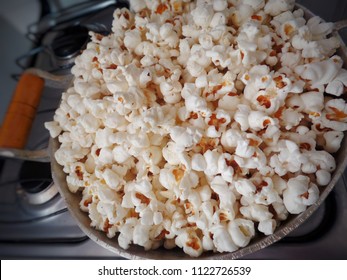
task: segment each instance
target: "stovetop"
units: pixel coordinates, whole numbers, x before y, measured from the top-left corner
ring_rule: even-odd
[[[0,159],[0,257],[4,259],[15,258],[93,258],[109,258],[116,259],[120,257],[90,240],[79,228],[67,210],[66,206],[57,189],[52,182],[49,163],[41,163],[10,159]],[[244,258],[248,259],[347,259],[347,199],[347,187],[346,180],[347,172],[346,170],[332,192],[321,206],[306,222],[284,239]],[[114,7],[109,7],[95,14],[86,16],[79,20],[63,24],[43,37],[42,42],[49,50],[40,52],[35,59],[35,66],[39,68],[59,74],[68,74],[72,59],[69,54],[74,51],[75,46],[64,48],[65,40],[61,41],[59,36],[70,26],[79,23],[87,24],[97,22],[109,29]],[[49,136],[43,125],[45,121],[51,120],[61,97],[61,90],[45,87],[42,97],[28,142],[27,148],[32,150],[47,148]],[[58,40],[59,52],[63,57],[66,53],[66,58],[52,58],[52,42]],[[82,35],[81,46],[85,43]]]

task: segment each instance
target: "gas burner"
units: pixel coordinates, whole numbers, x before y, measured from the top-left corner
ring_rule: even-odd
[[[34,205],[38,205],[45,204],[56,196],[58,192],[57,188],[52,182],[50,167],[49,163],[33,162],[23,162],[20,172],[20,184],[23,195],[28,204]]]
[[[45,186],[46,184],[46,187],[38,192],[33,193],[27,192],[25,192],[25,196],[27,200],[28,203],[32,205],[39,205],[44,204],[51,200],[53,198],[58,194],[58,190],[54,183],[49,183],[47,186],[47,182],[42,182],[36,181],[38,189],[41,189],[41,186]]]
[[[88,30],[86,27],[79,25],[74,25],[58,31],[56,35],[51,44],[51,47],[57,66],[64,68],[70,67],[73,63],[75,58],[86,45],[89,38],[88,34]]]

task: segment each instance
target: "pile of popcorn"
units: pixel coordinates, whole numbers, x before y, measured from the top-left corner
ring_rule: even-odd
[[[125,8],[115,10],[111,35],[105,36],[91,32],[91,42],[77,59],[71,73],[75,76],[73,86],[63,93],[61,103],[54,116],[54,121],[45,124],[52,137],[57,138],[61,144],[54,157],[63,168],[70,191],[83,193],[79,208],[89,213],[92,227],[105,232],[109,238],[117,237],[120,246],[126,250],[132,243],[142,246],[147,250],[163,246],[168,249],[178,246],[188,255],[197,257],[205,251],[231,252],[248,245],[251,239],[258,234],[271,235],[279,224],[291,214],[299,214],[318,200],[321,187],[327,185],[336,166],[333,154],[339,150],[347,125],[347,107],[342,95],[346,93],[347,71],[342,68],[343,60],[334,53],[339,46],[339,40],[332,35],[333,24],[323,22],[318,16],[305,20],[303,10],[294,8],[294,0],[131,0],[131,11]]]

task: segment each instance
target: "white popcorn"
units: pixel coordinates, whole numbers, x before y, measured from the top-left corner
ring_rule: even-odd
[[[119,189],[119,186],[122,181],[121,177],[117,173],[110,169],[106,169],[102,174],[102,177],[110,188],[115,189],[115,190]]]
[[[327,84],[333,80],[337,75],[342,65],[342,60],[339,56],[334,56],[327,60],[316,62],[310,64],[300,65],[295,68],[295,72],[303,78],[303,79],[310,80],[313,88],[318,86]]]
[[[281,199],[277,192],[277,188],[274,188],[273,183],[271,179],[267,177],[264,177],[262,181],[257,183],[257,190],[254,196],[254,201],[259,204],[268,205],[272,204],[272,203],[281,201]]]
[[[280,60],[282,65],[290,68],[293,69],[300,63],[301,57],[299,53],[288,52],[283,54],[282,55]]]
[[[250,146],[248,141],[242,140],[244,141],[239,141],[237,142],[237,146],[235,152],[236,155],[243,158],[249,158],[253,156],[255,152],[255,147],[251,146]]]
[[[72,108],[74,108],[78,114],[82,115],[86,114],[86,109],[82,101],[84,100],[78,95],[76,94],[72,94],[68,96],[67,101],[68,105]]]
[[[267,207],[264,205],[252,204],[248,206],[242,206],[240,209],[240,213],[241,211],[242,215],[251,220],[258,222],[263,221],[269,219],[271,219],[273,215],[268,211],[268,207]]]
[[[278,149],[279,153],[278,155],[273,155],[270,159],[270,166],[274,168],[276,173],[281,176],[287,173],[288,171],[293,173],[299,171],[301,167],[301,165],[307,161],[306,156],[302,155],[297,144],[295,142],[288,140],[280,140],[278,143],[276,148]]]
[[[240,179],[236,181],[235,180],[234,185],[235,187],[238,192],[242,195],[247,197],[253,195],[256,190],[256,188],[252,181],[245,179]]]
[[[244,140],[240,131],[236,129],[229,129],[223,133],[221,139],[221,143],[225,149],[230,150],[237,147],[238,142]]]
[[[138,12],[141,11],[141,10],[146,8],[146,4],[145,1],[139,0],[130,0],[130,6],[133,11],[134,9],[134,12]]]
[[[344,136],[343,132],[339,131],[329,131],[325,133],[324,134],[323,136],[325,141],[324,148],[325,150],[330,153],[334,153],[338,151],[340,147]]]
[[[304,152],[304,155],[307,156],[308,160],[313,164],[320,167],[320,169],[326,170],[327,171],[332,172],[335,170],[336,166],[335,160],[333,156],[327,152],[323,150],[324,151],[310,151]]]
[[[98,159],[98,163],[101,164],[107,165],[108,164],[112,164],[114,159],[113,155],[112,150],[111,148],[105,147],[100,149]]]
[[[91,114],[90,113],[86,113],[88,114],[85,114],[79,118],[79,121],[87,133],[95,133],[98,129],[100,126],[100,121]]]
[[[228,230],[232,239],[237,246],[243,247],[247,246],[250,241],[255,234],[254,225],[252,221],[244,219],[235,219],[228,224]]]
[[[46,129],[48,129],[51,137],[54,138],[55,138],[60,135],[60,134],[62,131],[62,129],[60,125],[59,127],[59,123],[55,121],[50,121],[52,122],[47,122],[44,124]]]
[[[270,235],[273,234],[275,229],[277,225],[276,221],[273,219],[267,219],[269,220],[260,221],[258,226],[258,230],[266,235]]]
[[[324,107],[324,97],[323,93],[317,92],[307,92],[300,95],[300,96],[302,100],[304,108],[303,109],[304,112],[312,116],[316,116],[320,114],[320,113]]]
[[[181,97],[180,93],[182,88],[181,84],[178,82],[164,82],[160,84],[160,89],[164,97],[164,99],[167,103],[172,104],[176,103],[180,101]]]
[[[283,193],[283,201],[285,206],[289,213],[293,214],[297,214],[302,212],[306,210],[307,206],[311,205],[317,201],[319,193],[319,190],[315,184],[311,183],[309,178],[305,176],[300,175],[296,177],[289,179],[287,189]]]
[[[225,153],[221,155],[218,160],[218,171],[221,175],[223,179],[227,182],[232,183],[233,181],[234,174],[234,170],[232,166],[230,166],[229,162],[231,162],[232,158],[232,157],[229,153]]]
[[[319,38],[324,38],[333,31],[333,28],[334,24],[332,23],[324,22],[323,23],[321,18],[317,16],[313,16],[315,17],[311,17],[307,22],[307,25],[310,30],[311,34],[312,34],[314,39]]]
[[[275,212],[277,221],[282,221],[286,220],[289,214],[283,202],[283,201],[279,202],[274,202],[272,205],[272,206],[276,213]]]
[[[347,130],[347,126],[346,122],[347,118],[347,109],[345,101],[342,99],[332,99],[328,101],[327,101],[325,105],[325,108],[326,112],[323,111],[323,118],[321,119],[320,120],[323,127],[327,127],[338,131],[343,131]]]
[[[194,154],[192,158],[192,163],[191,161],[192,168],[193,170],[198,171],[202,171],[206,170],[207,164],[204,156],[200,154]]]
[[[252,15],[254,11],[252,7],[252,6],[245,4],[241,4],[237,6],[237,9],[234,9],[232,10],[231,19],[234,25],[235,25],[238,27],[242,26],[242,24],[243,24],[248,21],[248,20]]]
[[[269,0],[266,4],[264,8],[264,11],[272,16],[276,16],[285,11],[292,10],[294,6],[295,2],[294,0]]]
[[[227,7],[228,5],[226,0],[216,0],[211,3],[213,3],[213,7],[214,11],[219,12],[224,11]]]
[[[224,14],[220,12],[218,12],[214,14],[210,23],[210,26],[213,28],[220,26],[226,25],[225,24],[227,19],[226,18]]]
[[[266,115],[265,113],[257,111],[251,111],[249,115],[248,116],[248,120],[250,128],[256,131],[258,131],[265,128],[269,125],[273,125],[274,124],[274,120]]]
[[[95,141],[96,145],[100,148],[108,147],[108,146],[112,145],[112,138],[111,138],[113,131],[112,133],[112,129],[109,128],[105,128],[101,129],[101,128],[97,130],[95,134]]]
[[[221,252],[232,252],[248,245],[256,234],[269,235],[275,233],[277,226],[291,214],[300,213],[319,199],[319,188],[329,184],[336,166],[335,159],[331,154],[339,151],[347,125],[347,106],[342,96],[346,92],[347,76],[340,57],[334,54],[340,43],[333,33],[333,24],[323,22],[319,17],[305,18],[303,9],[294,10],[294,0],[170,0],[130,0],[131,11],[124,8],[115,10],[111,34],[105,37],[90,31],[91,39],[71,70],[75,77],[71,87],[62,94],[62,101],[51,122],[44,125],[61,144],[54,156],[66,174],[66,181],[71,192],[81,192],[80,208],[89,214],[92,227],[104,232],[110,239],[117,235],[120,247],[126,249],[132,244],[141,245],[146,251],[162,246],[171,249],[177,246],[190,256],[197,257],[206,251]]]
[[[218,172],[218,161],[220,154],[216,151],[207,150],[204,154],[204,156],[206,163],[206,169],[204,170],[205,174],[209,176],[213,176],[217,174]]]
[[[196,25],[201,27],[205,28],[209,26],[212,19],[214,13],[213,10],[212,6],[206,5],[199,5],[192,11],[191,12],[192,17],[193,15],[193,20]]]
[[[114,18],[112,24],[112,31],[116,33],[117,31],[117,29],[126,29],[130,26],[133,16],[133,15],[128,9],[124,8],[120,9],[116,9],[113,15]]]
[[[191,256],[198,256],[202,253],[203,249],[200,238],[194,233],[190,233],[186,231],[184,231],[176,237],[175,242],[179,247],[183,248],[183,251]]]
[[[282,113],[281,119],[285,128],[285,129],[289,130],[299,125],[300,121],[304,118],[304,115],[290,108],[285,110]]]
[[[181,151],[183,150],[179,148],[176,143],[172,142],[168,142],[166,146],[163,148],[162,152],[163,156],[167,162],[171,165],[178,165],[180,162],[179,153],[183,152]]]
[[[338,96],[339,96],[344,93],[345,89],[346,86],[347,88],[347,70],[343,69],[340,69],[339,73],[336,76],[331,82],[329,82],[326,88],[326,92],[333,95]]]
[[[236,200],[235,196],[232,191],[228,186],[227,182],[220,176],[216,176],[212,181],[211,184],[211,188],[215,193],[219,195],[220,203],[220,209],[227,210],[234,212],[233,210],[233,206]],[[235,214],[233,212],[233,219]]]
[[[250,109],[248,105],[239,104],[238,109],[235,113],[234,117],[235,121],[239,123],[242,131],[246,131],[249,127],[249,123],[248,118],[250,111]]]
[[[238,249],[238,247],[234,242],[229,232],[226,227],[227,226],[219,225],[218,226],[214,226],[211,230],[211,231],[213,235],[213,243],[215,247],[218,252],[232,252]]]
[[[133,29],[135,30],[131,30],[126,32],[125,31],[124,44],[126,48],[134,50],[141,42],[141,36],[140,32],[136,29]]]
[[[130,218],[132,219],[127,219],[125,223],[120,229],[120,234],[118,238],[118,242],[121,248],[126,249],[128,249],[130,245],[132,242],[133,233],[134,227],[136,223],[136,219],[134,218]]]
[[[173,25],[168,23],[164,23],[160,28],[159,33],[163,41],[171,47],[174,48],[178,45],[179,41],[179,37],[175,31],[173,29]]]
[[[171,139],[179,145],[180,145],[184,147],[189,147],[199,142],[202,136],[201,132],[199,129],[191,128],[185,128],[176,126],[171,129],[170,133]]]
[[[331,173],[326,170],[319,170],[316,172],[316,176],[317,184],[320,186],[325,186],[329,184],[331,180]]]

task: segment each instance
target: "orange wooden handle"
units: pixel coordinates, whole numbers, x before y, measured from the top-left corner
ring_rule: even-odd
[[[37,108],[39,104],[44,85],[44,79],[29,73],[24,73],[19,80],[6,114],[0,131],[0,147],[5,148],[15,148],[22,149],[25,147],[27,139],[31,129],[32,123],[35,117]]]

